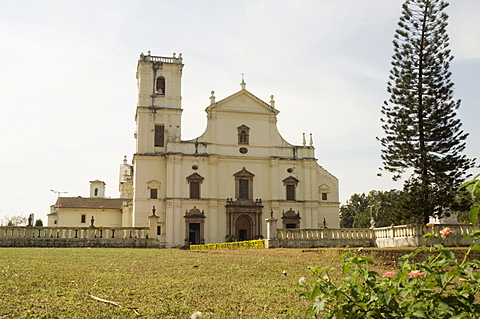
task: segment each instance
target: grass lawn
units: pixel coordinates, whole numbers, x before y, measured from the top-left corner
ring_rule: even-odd
[[[41,248],[0,248],[0,318],[189,318],[196,311],[203,312],[202,318],[303,318],[308,303],[299,299],[296,285],[299,278],[309,274],[308,266],[333,264],[340,272],[341,266],[337,254],[306,252],[294,249],[211,251],[188,251],[173,249],[135,249]],[[92,299],[90,295],[116,302],[124,307],[119,307]],[[139,316],[130,308],[138,308]]]

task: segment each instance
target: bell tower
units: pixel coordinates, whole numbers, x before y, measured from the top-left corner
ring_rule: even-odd
[[[181,140],[181,80],[183,65],[183,60],[181,52],[177,57],[174,52],[172,57],[168,57],[152,56],[149,50],[147,55],[141,54],[138,62],[136,78],[137,78],[138,98],[136,114],[135,118],[136,122],[136,154],[144,154],[163,153],[168,151],[168,142]]]
[[[90,197],[94,197],[103,198],[105,197],[105,185],[106,185],[103,181],[97,180],[93,180],[95,181],[90,181]]]

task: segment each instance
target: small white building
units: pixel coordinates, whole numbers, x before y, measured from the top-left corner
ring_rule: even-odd
[[[181,140],[181,81],[183,65],[182,56],[165,57],[146,55],[142,53],[137,66],[138,100],[135,117],[136,123],[136,149],[133,159],[133,179],[121,183],[122,198],[133,192],[133,207],[130,225],[128,216],[123,219],[128,222],[123,226],[147,226],[152,210],[159,217],[158,232],[167,247],[203,243],[215,243],[230,240],[248,240],[263,237],[267,233],[265,219],[272,213],[285,228],[304,228],[339,227],[339,191],[337,178],[318,165],[311,135],[307,144],[305,137],[302,145],[292,145],[283,139],[276,127],[278,110],[272,95],[266,103],[247,90],[243,79],[239,91],[218,101],[212,90],[209,104],[206,108],[208,122],[204,134],[192,140]]]
[[[105,182],[98,180],[90,181],[90,197],[58,197],[56,203],[50,207],[50,214],[47,215],[48,221],[48,226],[69,227],[87,227],[92,226],[101,227],[121,227],[130,221],[123,218],[131,216],[131,204],[132,200],[127,198],[105,198]]]

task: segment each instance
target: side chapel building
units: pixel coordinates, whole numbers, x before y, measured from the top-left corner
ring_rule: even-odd
[[[137,68],[138,101],[135,115],[136,127],[136,148],[131,166],[125,159],[120,168],[120,195],[118,211],[115,215],[115,227],[121,219],[122,226],[145,227],[149,225],[148,215],[159,215],[157,233],[167,248],[191,244],[224,242],[228,240],[248,240],[260,238],[266,235],[266,219],[272,214],[277,219],[279,228],[304,228],[339,227],[339,191],[337,178],[317,164],[311,136],[308,146],[304,136],[302,145],[292,145],[283,139],[276,126],[278,112],[272,95],[268,104],[248,91],[243,79],[239,91],[217,102],[212,90],[209,105],[205,110],[207,114],[207,127],[202,135],[192,140],[181,140],[181,83],[183,64],[182,55],[170,57],[140,55]],[[102,226],[111,226],[105,222]]]
[[[279,133],[276,124],[278,111],[272,96],[268,104],[248,91],[243,80],[239,91],[217,102],[213,90],[206,110],[208,122],[205,132],[197,138],[190,140],[181,140],[181,81],[183,65],[183,56],[163,57],[148,55],[141,54],[137,67],[138,101],[135,118],[136,122],[136,151],[133,158],[133,194],[132,225],[146,227],[153,208],[160,218],[157,230],[167,247],[187,244],[224,242],[229,239],[246,240],[260,238],[266,234],[266,219],[273,210],[273,216],[279,220],[279,228],[300,228],[339,227],[339,195],[337,178],[318,165],[311,137],[309,145],[296,146],[286,142]]]

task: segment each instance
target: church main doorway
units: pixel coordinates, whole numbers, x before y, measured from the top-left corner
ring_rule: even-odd
[[[227,198],[226,210],[227,218],[227,229],[226,238],[230,238],[237,241],[241,241],[252,240],[262,238],[262,210],[263,206],[260,199],[255,200],[255,201],[247,199],[239,199],[234,201],[232,198]]]
[[[184,215],[185,221],[185,246],[193,245],[197,244],[201,244],[205,242],[204,237],[204,225],[205,215],[203,210],[201,211],[194,206],[193,208],[186,212],[185,217]]]
[[[238,241],[244,241],[253,239],[252,236],[252,222],[250,218],[246,215],[243,215],[238,217],[235,223],[235,228],[236,232],[235,237]]]
[[[191,245],[195,245],[200,244],[200,223],[189,223],[189,244]]]

